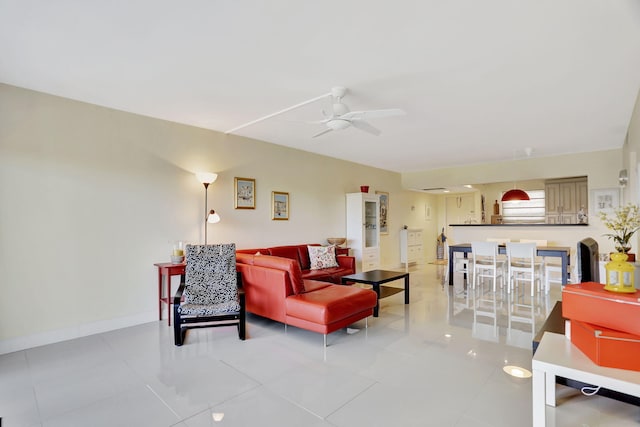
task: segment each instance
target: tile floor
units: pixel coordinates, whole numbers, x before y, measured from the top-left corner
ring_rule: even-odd
[[[466,292],[460,275],[454,287],[445,286],[444,267],[429,264],[411,269],[411,304],[404,306],[402,293],[382,300],[380,318],[369,318],[369,329],[364,329],[364,321],[329,336],[327,349],[323,349],[321,335],[290,327],[286,334],[283,325],[249,315],[247,341],[238,341],[235,328],[213,328],[190,331],[184,347],[174,347],[171,328],[161,321],[0,356],[0,415],[3,427],[104,426],[255,426],[310,427],[405,426],[508,427],[531,426],[531,380],[508,377],[501,369],[506,363],[531,368],[532,327],[538,329],[561,292],[554,288],[548,298],[534,299],[533,312],[526,304],[510,314],[508,297],[480,290]],[[640,408],[601,397],[584,397],[575,390],[560,386],[561,404],[556,408],[547,408],[547,420],[558,426],[631,426],[640,423]]]

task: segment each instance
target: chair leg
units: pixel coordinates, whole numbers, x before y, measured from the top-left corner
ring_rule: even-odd
[[[238,331],[240,340],[245,340],[246,338],[246,314],[244,310],[241,310],[240,315],[238,326]]]
[[[368,317],[366,317],[365,320],[365,329],[368,329]]]
[[[327,334],[323,334],[324,342],[324,348],[328,347],[327,346]]]
[[[178,309],[174,309],[174,344],[177,346],[183,346],[184,336],[181,326],[181,317],[177,310]]]

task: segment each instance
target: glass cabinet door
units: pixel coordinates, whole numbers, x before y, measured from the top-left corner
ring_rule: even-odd
[[[365,215],[365,247],[377,247],[378,245],[377,239],[378,233],[377,234],[378,220],[378,212],[377,203],[374,201],[364,201],[365,207],[364,211]]]

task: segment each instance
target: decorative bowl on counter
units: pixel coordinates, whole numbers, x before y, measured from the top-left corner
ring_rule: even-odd
[[[338,246],[343,244],[346,242],[346,238],[342,238],[332,237],[331,238],[327,238],[327,242],[332,245],[336,245]]]

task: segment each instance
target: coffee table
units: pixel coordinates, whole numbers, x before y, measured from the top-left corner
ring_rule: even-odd
[[[404,280],[405,304],[409,304],[409,273],[383,270],[370,270],[372,271],[363,272],[341,277],[341,284],[345,286],[349,282],[361,283],[371,285],[378,296],[378,301],[374,310],[373,317],[378,317],[379,307],[379,300],[403,291],[403,289],[394,287],[385,286],[381,286],[382,284],[402,279]]]

